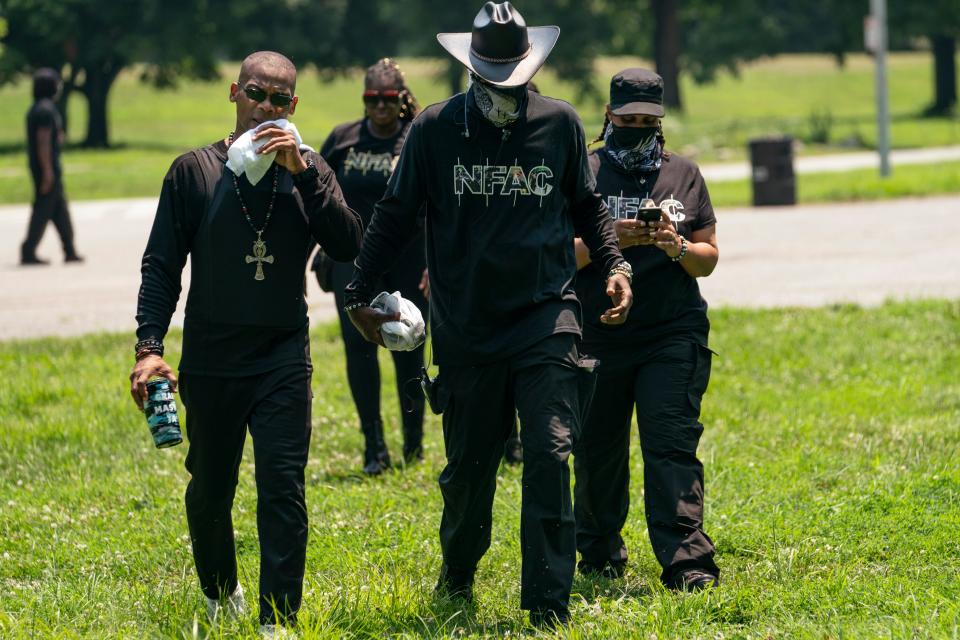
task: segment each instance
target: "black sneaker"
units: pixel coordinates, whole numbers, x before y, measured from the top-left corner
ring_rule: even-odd
[[[77,263],[77,264],[85,262],[85,258],[79,254],[73,253],[65,256],[64,261],[66,263]]]
[[[363,473],[369,476],[378,476],[391,468],[391,462],[388,454],[382,453],[365,461],[363,469]]]
[[[49,260],[42,259],[36,256],[22,256],[20,262],[20,266],[46,266],[50,264]]]
[[[444,562],[434,590],[435,597],[448,599],[463,605],[470,605],[473,601],[473,590],[474,574],[470,572],[462,572],[451,570]]]
[[[423,449],[422,445],[409,446],[405,444],[403,450],[404,465],[412,465],[423,461]]]
[[[692,592],[718,587],[720,583],[719,576],[707,570],[701,569],[688,569],[675,573],[666,585],[670,590]]]
[[[535,609],[530,611],[530,624],[535,628],[549,631],[553,631],[570,624],[571,616],[569,610],[565,608],[561,609],[549,609]]]
[[[367,475],[372,476],[379,475],[391,467],[391,460],[383,436],[383,423],[379,420],[361,424],[361,429],[365,440],[363,472]]]

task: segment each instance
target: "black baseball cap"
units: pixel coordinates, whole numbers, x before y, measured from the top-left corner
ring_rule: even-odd
[[[639,68],[630,68],[619,72],[612,77],[610,88],[610,108],[612,113],[617,116],[630,115],[650,115],[662,118],[665,114],[663,106],[663,95],[664,85],[662,77],[650,70]]]

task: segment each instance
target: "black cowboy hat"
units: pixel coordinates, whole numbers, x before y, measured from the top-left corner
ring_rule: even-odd
[[[527,27],[522,15],[508,2],[499,3],[487,2],[474,19],[472,33],[437,33],[437,40],[446,50],[475,74],[492,85],[503,87],[521,86],[531,79],[544,62],[556,43],[561,29],[555,26]]]

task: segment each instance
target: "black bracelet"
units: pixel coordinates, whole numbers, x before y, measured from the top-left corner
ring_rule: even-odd
[[[147,338],[137,342],[135,346],[135,355],[137,360],[150,354],[155,354],[162,357],[164,353],[164,346],[161,340],[154,338]]]

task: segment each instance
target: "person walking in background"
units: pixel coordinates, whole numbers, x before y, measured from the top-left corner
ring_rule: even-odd
[[[472,32],[437,34],[441,45],[470,71],[470,89],[424,110],[411,127],[383,199],[378,202],[346,294],[345,309],[366,340],[381,343],[380,326],[395,317],[369,307],[381,276],[399,259],[410,242],[419,236],[424,208],[433,342],[439,373],[436,381],[423,378],[435,410],[442,411],[447,464],[438,479],[444,503],[439,535],[443,557],[436,593],[465,604],[472,600],[475,570],[491,543],[493,503],[505,441],[519,412],[524,457],[521,520],[522,559],[520,604],[535,626],[566,624],[576,554],[568,459],[580,425],[582,373],[578,345],[581,328],[573,283],[576,273],[573,237],[583,237],[603,275],[596,287],[615,301],[603,318],[610,323],[622,323],[630,308],[629,268],[619,251],[613,226],[590,172],[583,126],[571,105],[527,91],[527,82],[548,57],[560,33],[556,26],[529,27],[512,4],[487,2],[474,19]]]
[[[181,272],[189,255],[192,272],[184,322],[179,388],[184,407],[189,448],[185,464],[191,476],[184,498],[193,554],[211,623],[224,612],[236,614],[246,608],[237,572],[232,509],[247,430],[252,437],[256,470],[258,535],[260,544],[259,619],[266,636],[282,634],[282,626],[294,625],[301,602],[308,533],[304,475],[311,433],[311,363],[303,276],[315,240],[335,259],[348,260],[357,254],[363,233],[359,217],[344,201],[334,175],[320,155],[301,148],[298,132],[287,121],[297,108],[296,69],[291,61],[277,52],[260,51],[247,56],[229,93],[236,117],[230,136],[177,157],[164,180],[158,207],[142,262],[142,281],[138,298],[136,363],[130,376],[133,399],[141,408],[150,377],[165,376],[176,391],[177,378],[164,359],[163,341],[179,296]]]
[[[26,237],[21,246],[20,265],[48,265],[49,261],[39,258],[36,251],[48,224],[52,221],[60,237],[66,263],[80,263],[84,259],[77,253],[74,242],[74,234],[62,180],[61,150],[64,140],[63,120],[55,104],[62,90],[62,82],[58,72],[50,68],[40,68],[33,75],[33,94],[34,102],[27,114],[26,123],[29,166],[34,186],[34,200]]]
[[[375,204],[382,197],[410,125],[420,108],[397,63],[385,57],[366,70],[363,93],[364,115],[361,119],[337,126],[323,144],[320,153],[334,171],[347,202],[361,217],[366,228],[372,218]],[[362,472],[375,476],[392,465],[385,439],[381,408],[381,383],[377,344],[367,342],[352,324],[344,309],[344,288],[353,275],[353,262],[331,261],[320,246],[312,265],[322,289],[328,279],[335,295],[346,356],[347,377],[365,441]],[[391,351],[396,373],[397,391],[400,399],[404,462],[409,463],[422,458],[424,399],[418,384],[420,371],[424,362],[423,346],[411,352]],[[396,291],[419,307],[425,316],[427,301],[419,287],[425,267],[424,242],[421,232],[407,247],[403,255],[391,269],[384,273],[377,287],[390,292]]]
[[[589,156],[600,194],[605,198],[625,257],[633,267],[634,307],[625,325],[613,331],[599,319],[610,303],[597,292],[606,271],[593,264],[581,240],[575,241],[579,268],[576,291],[584,309],[584,351],[601,360],[595,394],[574,453],[576,522],[580,572],[621,576],[628,558],[622,533],[629,507],[629,455],[631,422],[635,406],[644,466],[644,503],[649,536],[662,570],[661,579],[668,588],[692,590],[719,585],[719,570],[714,561],[714,545],[703,529],[703,466],[696,453],[703,426],[699,421],[701,400],[709,381],[711,361],[707,307],[696,280],[710,275],[719,261],[714,213],[703,177],[695,163],[665,151],[662,129],[663,79],[651,71],[632,67],[613,76],[603,130],[597,141],[604,140],[606,146]]]

